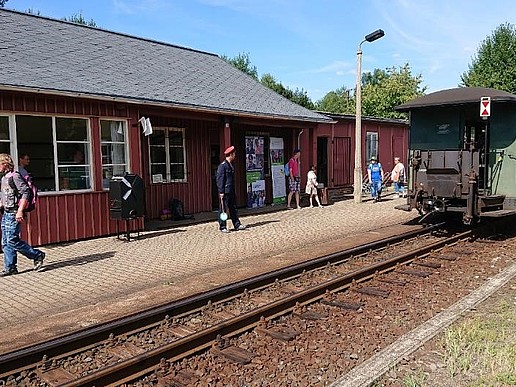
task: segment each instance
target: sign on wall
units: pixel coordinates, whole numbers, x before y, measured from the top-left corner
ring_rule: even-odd
[[[279,204],[287,202],[285,194],[286,190],[285,174],[284,169],[285,158],[284,153],[284,146],[283,139],[271,137],[270,140],[270,161],[272,178],[272,182],[273,204]]]

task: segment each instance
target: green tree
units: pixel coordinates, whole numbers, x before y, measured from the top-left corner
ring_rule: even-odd
[[[473,57],[472,62],[468,67],[468,71],[464,72],[461,77],[461,84],[458,86],[475,87],[488,87],[506,91],[512,93],[516,93],[516,29],[514,25],[507,23],[501,25],[495,29],[491,36],[489,36],[481,43],[476,56]]]
[[[260,82],[265,86],[273,90],[277,93],[297,104],[309,109],[314,109],[314,104],[303,89],[300,90],[296,88],[295,92],[289,88],[284,86],[281,82],[277,81],[271,74],[267,73],[261,77]]]
[[[271,89],[295,103],[296,103],[309,109],[314,109],[314,105],[304,89],[300,89],[292,90],[285,86],[280,82],[279,82],[270,74],[265,74],[259,79],[256,66],[252,65],[250,58],[249,53],[242,53],[233,58],[230,58],[223,54],[221,58],[243,72],[247,74],[267,87]]]
[[[355,100],[352,95],[352,91],[344,86],[340,88],[333,91],[328,92],[323,98],[315,103],[315,109],[321,111],[330,113],[349,114],[354,114],[355,110]]]
[[[9,0],[0,0],[0,7],[4,7],[5,3]]]
[[[97,27],[97,26],[96,22],[92,19],[88,21],[87,21],[82,14],[82,11],[79,12],[74,14],[68,18],[65,17],[60,20],[62,20],[74,23],[88,26],[93,27]]]
[[[376,69],[371,73],[365,73],[362,78],[362,114],[367,116],[389,118],[406,118],[406,114],[394,111],[394,107],[417,97],[424,95],[426,88],[421,86],[423,81],[421,75],[413,76],[408,63],[398,68],[393,67],[382,70]]]
[[[256,80],[258,80],[258,74],[256,66],[252,65],[250,59],[249,53],[242,53],[233,58],[230,58],[225,55],[222,55],[221,58],[235,67],[241,71],[249,75]]]

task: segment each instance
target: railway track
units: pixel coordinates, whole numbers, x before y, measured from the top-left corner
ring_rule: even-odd
[[[359,285],[373,278],[386,277],[387,273],[397,271],[399,275],[429,276],[429,271],[405,267],[419,259],[420,267],[435,268],[435,263],[421,261],[421,258],[442,247],[470,237],[472,232],[459,233],[450,237],[429,236],[438,229],[427,228],[380,241],[273,272],[157,308],[110,323],[7,354],[0,357],[0,381],[29,380],[49,385],[107,385],[131,382],[150,374],[153,379],[165,377],[170,364],[192,354],[212,347],[222,355],[242,361],[246,359],[245,351],[225,345],[227,339],[252,329],[260,329],[267,334],[288,335],[285,331],[267,331],[266,322],[294,312],[310,319],[310,314],[302,311],[305,306],[321,301],[344,308],[356,308],[360,306],[332,300],[328,295],[352,289],[356,291],[381,295],[381,290]],[[393,279],[384,278],[385,281],[401,281]],[[394,256],[392,251],[403,252]]]

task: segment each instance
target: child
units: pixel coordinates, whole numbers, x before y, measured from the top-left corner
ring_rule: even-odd
[[[310,195],[309,200],[310,208],[313,208],[313,198],[315,198],[319,208],[323,208],[323,207],[320,202],[318,195],[317,189],[318,185],[317,181],[316,170],[317,169],[315,165],[312,165],[307,175],[307,182],[305,192]]]

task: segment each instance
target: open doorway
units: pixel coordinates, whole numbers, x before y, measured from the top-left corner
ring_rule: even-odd
[[[317,178],[319,183],[324,183],[324,187],[328,187],[328,137],[317,137]]]

